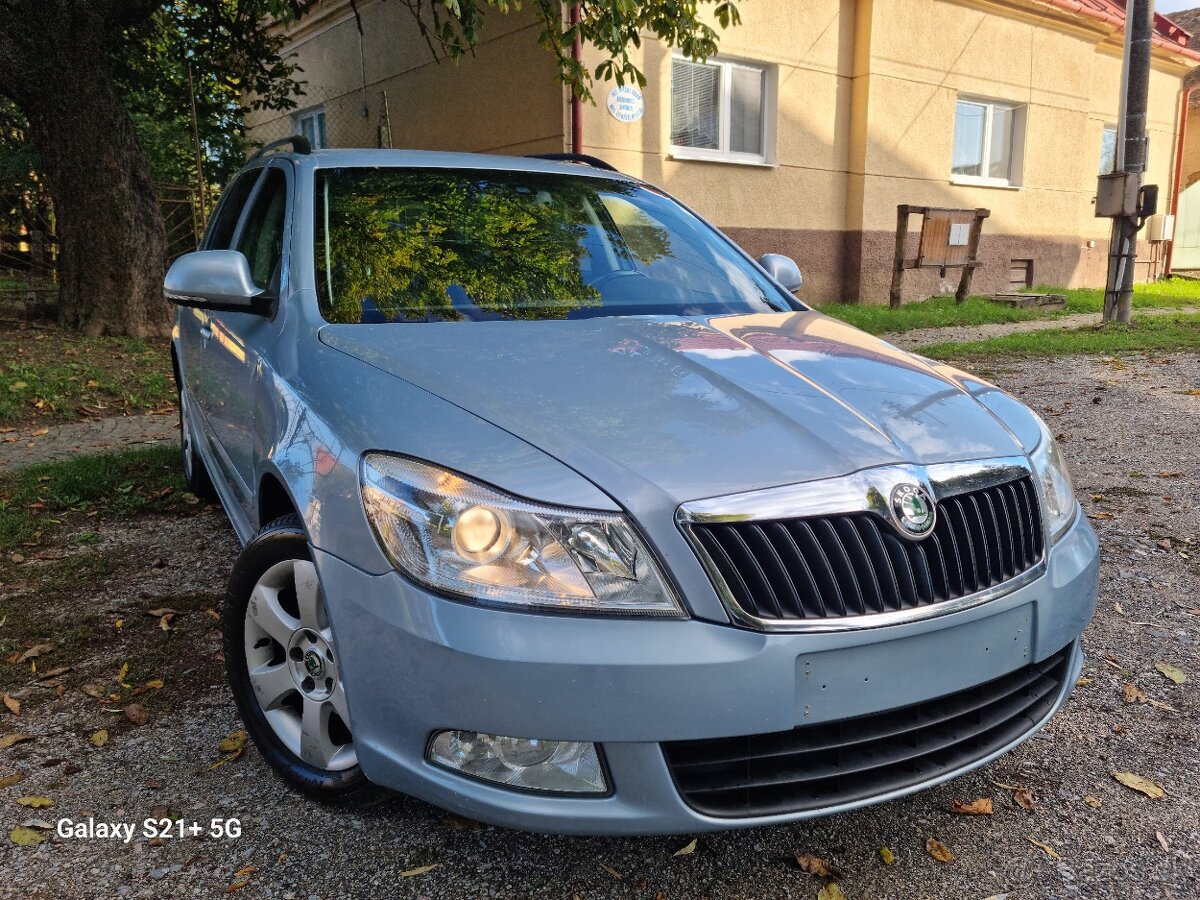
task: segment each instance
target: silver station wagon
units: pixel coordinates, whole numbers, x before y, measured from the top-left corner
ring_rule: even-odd
[[[587,157],[531,158],[376,150],[311,151],[298,137],[253,158],[227,188],[200,250],[177,259],[164,282],[167,297],[179,306],[171,349],[180,393],[182,461],[191,489],[219,497],[244,547],[233,568],[223,620],[228,677],[240,713],[261,754],[288,784],[315,798],[347,804],[389,787],[476,819],[527,830],[602,834],[691,832],[792,821],[896,798],[982,766],[1031,736],[1065,703],[1081,667],[1080,635],[1095,610],[1099,550],[1051,433],[1034,413],[990,383],[894,347],[798,303],[799,270],[786,256],[753,258],[664,192]]]

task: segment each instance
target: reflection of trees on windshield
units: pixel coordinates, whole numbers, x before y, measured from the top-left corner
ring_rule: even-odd
[[[319,175],[315,224],[316,275],[322,310],[328,321],[342,323],[401,318],[447,320],[501,317],[523,319],[565,318],[571,311],[603,303],[601,293],[590,283],[608,272],[635,270],[635,261],[646,265],[670,252],[670,235],[651,218],[618,195],[633,193],[633,187],[618,181],[518,173],[511,176],[447,170],[342,170]]]

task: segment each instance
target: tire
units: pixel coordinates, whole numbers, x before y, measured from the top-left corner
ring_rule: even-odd
[[[300,516],[291,514],[266,525],[242,550],[231,573],[223,609],[224,653],[228,680],[245,728],[271,769],[289,786],[311,798],[335,805],[367,805],[381,793],[367,780],[357,762],[333,640],[307,539]]]
[[[178,396],[180,444],[182,470],[187,490],[204,501],[217,501],[218,497],[206,467],[195,446],[195,437],[192,433],[189,422],[189,417],[185,413],[186,395],[181,386]]]

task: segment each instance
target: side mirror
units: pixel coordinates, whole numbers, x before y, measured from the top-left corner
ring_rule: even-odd
[[[803,281],[801,273],[796,263],[788,256],[777,254],[765,254],[757,260],[759,265],[788,291],[795,292],[802,287]]]
[[[219,311],[247,312],[259,315],[270,315],[274,298],[253,282],[248,260],[241,252],[232,250],[210,250],[187,253],[177,258],[171,266],[164,280],[164,294],[171,302],[181,305]]]

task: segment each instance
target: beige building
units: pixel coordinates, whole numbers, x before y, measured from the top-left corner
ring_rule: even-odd
[[[897,204],[988,209],[973,290],[992,291],[1038,284],[1093,286],[1103,284],[1110,222],[1093,218],[1096,176],[1112,163],[1118,113],[1124,4],[1118,0],[764,0],[743,6],[744,25],[722,33],[719,57],[697,64],[647,37],[635,59],[649,81],[639,93],[597,84],[595,105],[582,104],[575,146],[571,99],[556,79],[555,61],[536,44],[540,27],[529,15],[489,15],[478,52],[458,63],[435,63],[402,4],[360,0],[361,32],[347,0],[329,0],[290,30],[288,51],[303,68],[309,104],[290,114],[254,114],[248,121],[251,137],[262,141],[299,130],[327,146],[396,146],[519,154],[573,150],[596,156],[664,188],[717,224],[753,254],[778,251],[796,258],[805,275],[804,300],[884,302],[891,282]],[[1200,60],[1186,31],[1158,16],[1150,88],[1148,181],[1159,185],[1164,210],[1178,189],[1185,76]],[[952,290],[958,273],[927,269],[905,274],[906,298]],[[1144,243],[1139,278],[1161,273],[1164,245]],[[601,58],[585,47],[584,60],[593,70]]]

